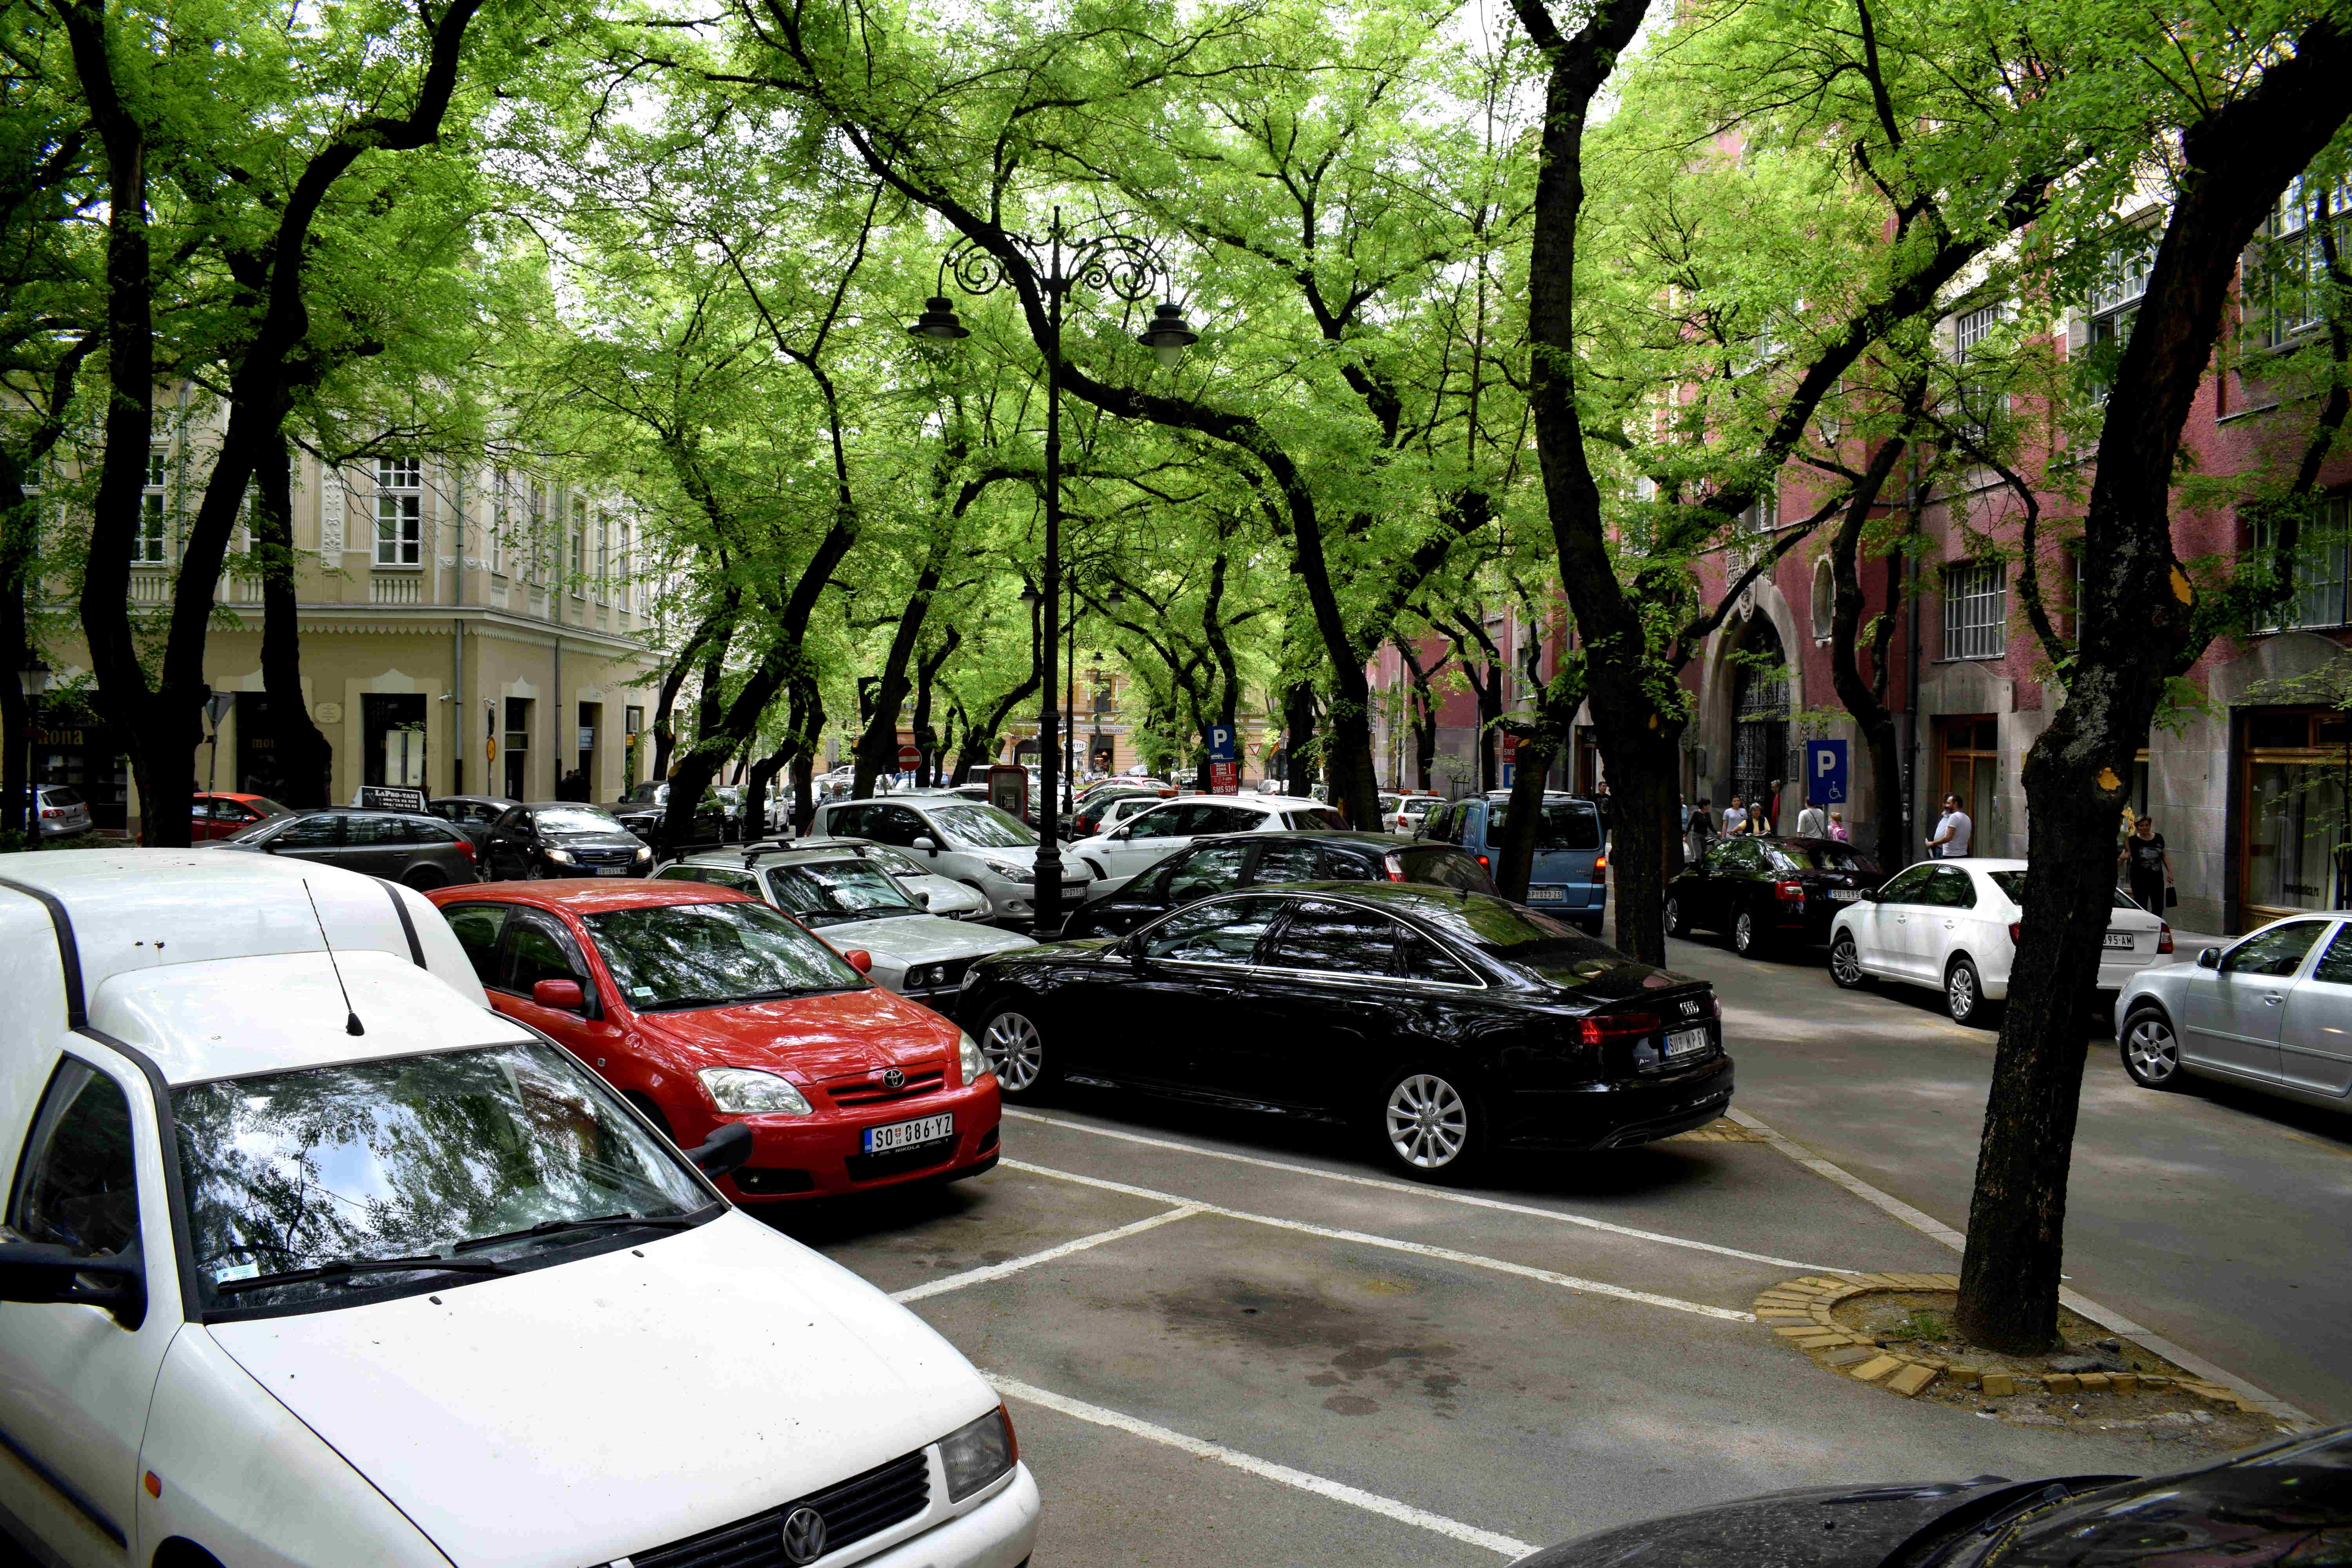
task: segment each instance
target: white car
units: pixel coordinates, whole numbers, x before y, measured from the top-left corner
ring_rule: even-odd
[[[1386,813],[1384,821],[1387,831],[1410,837],[1417,836],[1420,827],[1433,811],[1445,804],[1446,797],[1433,794],[1409,794],[1400,797],[1394,807]]]
[[[2341,1110],[2352,1104],[2352,923],[2338,914],[2292,917],[2268,924],[2227,946],[2201,950],[2194,963],[2174,963],[2138,973],[2117,995],[2116,1030],[2126,1069],[2142,1087],[2178,1089],[2188,1076],[2229,1079],[2305,1102]]]
[[[730,1130],[686,1157],[570,1053],[488,1009],[460,945],[431,905],[410,890],[353,872],[266,858],[134,849],[11,858],[0,872],[0,971],[12,1004],[0,1031],[0,1155],[11,1196],[0,1260],[0,1521],[44,1563],[356,1568],[570,1568],[622,1562],[699,1561],[713,1537],[761,1541],[764,1562],[857,1563],[861,1568],[1014,1568],[1032,1552],[1038,1502],[997,1395],[950,1344],[877,1290],[728,1204],[704,1173],[739,1163],[751,1141]]]
[[[1091,899],[1116,891],[1134,877],[1200,837],[1258,831],[1342,830],[1346,822],[1336,810],[1312,799],[1276,795],[1198,795],[1158,803],[1134,815],[1116,827],[1074,843],[1064,853],[1084,866],[1091,877],[1087,896]]]
[[[1829,969],[1835,984],[1853,989],[1875,977],[1939,989],[1950,1017],[1963,1024],[1986,1022],[1989,1006],[2007,998],[2027,872],[2024,860],[1985,858],[1928,860],[1906,868],[1836,914],[1830,930]],[[2174,947],[2169,925],[2117,891],[2105,931],[2097,986],[2116,991]]]
[[[881,863],[881,847],[834,844],[812,846],[805,841],[772,850],[696,855],[661,869],[656,878],[705,882],[752,894],[793,917],[838,951],[865,950],[871,959],[870,978],[886,988],[951,1015],[964,973],[977,959],[992,953],[1036,945],[1033,939],[989,926],[934,916]]]
[[[1035,831],[996,806],[945,794],[925,794],[882,799],[829,801],[819,807],[809,837],[860,837],[901,849],[927,870],[962,883],[988,898],[992,921],[1024,924],[1034,917]],[[1062,900],[1066,908],[1082,901],[1086,894],[1087,873],[1063,850]]]

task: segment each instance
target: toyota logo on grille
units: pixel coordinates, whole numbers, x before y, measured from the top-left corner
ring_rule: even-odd
[[[881,1080],[885,1087],[894,1090],[903,1088],[907,1080],[905,1072],[895,1067],[886,1070],[882,1075]]]
[[[793,1509],[782,1523],[781,1544],[787,1562],[796,1565],[810,1564],[824,1553],[827,1532],[826,1524],[822,1515],[813,1507],[803,1505]]]

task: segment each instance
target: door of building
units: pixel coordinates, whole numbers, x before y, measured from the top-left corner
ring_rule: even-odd
[[[505,783],[504,794],[509,799],[527,800],[533,798],[529,792],[530,736],[534,700],[508,698],[504,701],[505,738],[501,750]]]
[[[2242,797],[2239,891],[2244,928],[2291,914],[2344,907],[2352,889],[2341,887],[2332,851],[2344,834],[2346,783],[2352,774],[2352,721],[2334,710],[2297,708],[2266,708],[2245,710],[2241,722],[2239,757]]]
[[[1759,616],[1740,651],[1735,687],[1732,787],[1755,811],[1758,803],[1769,797],[1773,782],[1787,778],[1789,700],[1782,646],[1770,622]],[[1769,824],[1767,829],[1777,831],[1778,824]]]
[[[1998,853],[1991,841],[1993,810],[2001,773],[1997,718],[1990,715],[1944,716],[1937,719],[1938,794],[1928,805],[1922,821],[1931,824],[1940,816],[1940,797],[1947,794],[1958,795],[1971,822],[1971,852],[1979,856]]]
[[[362,781],[367,784],[427,787],[426,773],[425,699],[422,694],[363,694],[362,699]]]

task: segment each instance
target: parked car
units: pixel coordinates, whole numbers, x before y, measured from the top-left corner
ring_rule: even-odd
[[[1089,897],[1102,897],[1198,837],[1241,833],[1345,829],[1345,819],[1335,810],[1307,798],[1278,796],[1194,796],[1168,801],[1144,809],[1108,831],[1076,841],[1065,853],[1085,866],[1092,879]]]
[[[750,1128],[755,1149],[724,1185],[740,1201],[768,1202],[849,1193],[936,1178],[954,1181],[993,1167],[998,1152],[999,1091],[969,1037],[938,1014],[872,984],[866,951],[838,951],[751,894],[688,881],[653,880],[641,887],[574,880],[448,890],[436,899],[497,1008],[573,1049],[661,1129],[686,1146],[700,1143],[731,1122]]]
[[[451,825],[427,815],[368,809],[340,808],[282,813],[205,846],[224,850],[266,854],[362,872],[421,890],[477,881],[480,875],[474,846]]]
[[[197,792],[192,800],[191,836],[192,843],[227,837],[271,816],[287,814],[289,808],[266,796],[249,793]]]
[[[2352,1104],[2352,925],[2339,916],[2295,916],[2266,925],[2224,947],[2206,947],[2192,963],[2141,970],[2121,989],[2115,1007],[2116,1032],[2126,1072],[2144,1088],[2181,1089],[2191,1076],[2239,1082],[2297,1100],[2340,1110]]]
[[[1735,952],[1752,958],[1775,946],[1827,942],[1833,915],[1885,879],[1876,863],[1842,841],[1821,838],[1735,837],[1712,840],[1703,858],[1690,863],[1666,884],[1664,918],[1668,934],[1681,938],[1698,929],[1728,933]]]
[[[1160,792],[1118,784],[1089,791],[1081,799],[1070,824],[1072,835],[1081,837],[1091,836],[1116,826],[1119,820],[1169,797]],[[1124,805],[1123,813],[1114,809]]]
[[[667,814],[669,786],[666,781],[650,781],[637,784],[625,798],[608,807],[591,807],[606,813],[646,844],[663,853],[681,853],[697,847],[723,844],[727,837],[729,816],[725,806],[717,795],[707,793],[692,816],[692,840],[688,845],[666,845],[661,826]]]
[[[433,799],[428,802],[428,810],[448,822],[475,845],[478,853],[487,847],[491,827],[503,814],[520,803],[509,797],[474,795],[459,795]]]
[[[1528,901],[1574,923],[1596,937],[1603,926],[1607,889],[1606,859],[1598,806],[1590,799],[1548,791],[1540,805],[1541,816],[1530,873]],[[1459,846],[1493,872],[1507,818],[1509,791],[1496,791],[1448,803],[1424,816],[1418,837]]]
[[[1025,923],[1034,917],[1035,832],[998,807],[953,796],[918,795],[889,800],[830,801],[819,807],[810,836],[865,838],[901,849],[926,869],[965,884],[988,898],[992,921]],[[1063,850],[1063,903],[1072,909],[1086,896],[1087,879],[1085,867]]]
[[[1491,895],[1496,890],[1487,872],[1462,850],[1438,844],[1400,844],[1390,835],[1319,830],[1312,833],[1251,833],[1196,840],[1130,880],[1123,888],[1075,910],[1060,934],[1063,939],[1121,935],[1177,906],[1242,887],[1285,885],[1311,881],[1388,881],[1451,888]]]
[[[1520,1559],[1517,1568],[1592,1568],[1635,1563],[1645,1568],[1707,1568],[1732,1563],[1770,1563],[1778,1568],[1879,1568],[1895,1563],[1927,1568],[2184,1568],[2210,1564],[2322,1564],[2336,1559],[2352,1518],[2352,1426],[2284,1437],[2233,1456],[2161,1476],[2074,1475],[2020,1480],[1991,1475],[1931,1482],[1815,1487],[1707,1506],[1582,1537]]]
[[[1853,989],[1879,977],[1941,990],[1949,1016],[1962,1024],[1987,1024],[2007,993],[2020,923],[2026,868],[2024,860],[1985,858],[1923,861],[1902,870],[1833,916],[1828,967],[1835,984]],[[2118,891],[2115,895],[2096,983],[2102,991],[2117,991],[2173,947],[2172,928]]]
[[[1384,821],[1388,831],[1410,837],[1417,836],[1419,829],[1430,814],[1445,804],[1445,797],[1434,794],[1415,792],[1400,795],[1392,809],[1384,805]]]
[[[722,1531],[771,1542],[804,1509],[825,1521],[833,1549],[956,1568],[1003,1568],[1029,1553],[1038,1504],[994,1392],[940,1335],[877,1291],[727,1203],[704,1173],[727,1171],[748,1140],[735,1131],[685,1156],[572,1055],[489,1010],[455,934],[415,892],[333,868],[245,856],[131,848],[23,858],[0,893],[0,943],[13,1003],[0,1034],[0,1176],[11,1196],[0,1278],[0,1426],[9,1436],[8,1523],[45,1563],[178,1564],[675,1563]],[[725,1412],[733,1441],[712,1441],[714,1412]]]
[[[814,837],[746,847],[750,848],[811,848],[845,847],[855,848],[878,864],[912,894],[927,912],[952,920],[986,921],[993,913],[987,895],[980,889],[929,869],[928,863],[900,849],[859,838]]]
[[[963,973],[977,957],[1035,944],[1030,937],[931,914],[877,859],[857,847],[793,845],[761,850],[709,852],[661,868],[659,879],[698,882],[751,894],[791,915],[838,950],[865,950],[871,957],[870,977],[878,984],[952,1015]]]
[[[1326,882],[1219,895],[1174,910],[1121,939],[1064,942],[982,960],[971,971],[961,1008],[1009,1099],[1047,1096],[1066,1078],[1361,1126],[1386,1163],[1413,1178],[1456,1178],[1504,1148],[1561,1151],[1622,1147],[1667,1136],[1719,1117],[1732,1096],[1733,1067],[1722,1046],[1716,997],[1705,982],[1633,963],[1550,916],[1490,896],[1400,883]]]
[[[489,880],[564,879],[585,877],[645,877],[655,867],[654,850],[616,818],[600,807],[574,802],[552,801],[513,805],[492,824],[483,858],[483,877]]]

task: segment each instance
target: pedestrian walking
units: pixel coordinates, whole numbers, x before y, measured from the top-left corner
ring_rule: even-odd
[[[1727,836],[1740,835],[1748,831],[1748,817],[1744,796],[1735,794],[1731,804],[1723,815],[1722,832]]]
[[[1828,816],[1820,805],[1809,804],[1799,814],[1796,826],[1796,837],[1822,837],[1827,836]]]
[[[1935,834],[1927,840],[1930,857],[1948,858],[1965,858],[1969,855],[1973,825],[1957,795],[1948,793],[1943,798],[1943,814],[1939,818]]]
[[[1759,814],[1762,821],[1756,830],[1767,835],[1778,834],[1781,812],[1781,801],[1785,786],[1785,780],[1774,779],[1769,782],[1769,789]]]
[[[2149,911],[2161,913],[2168,904],[2178,900],[2172,889],[2173,877],[2164,837],[2157,831],[2154,818],[2141,814],[2118,857],[2118,867],[2127,870],[2130,893],[2134,900]]]
[[[1827,831],[1828,837],[1841,842],[1849,842],[1849,835],[1842,818],[1842,811],[1833,809],[1828,813],[1829,821]]]
[[[1696,802],[1685,825],[1686,854],[1689,861],[1697,862],[1703,858],[1709,842],[1717,832],[1709,797],[1700,796]]]

